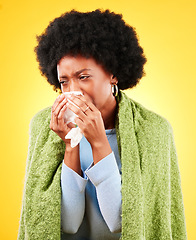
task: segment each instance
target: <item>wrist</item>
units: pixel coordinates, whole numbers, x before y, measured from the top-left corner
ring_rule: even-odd
[[[103,135],[102,137],[97,140],[95,140],[91,142],[90,143],[92,149],[96,149],[103,148],[105,146],[110,146],[110,144],[109,143],[106,135]]]
[[[69,153],[77,151],[79,148],[79,144],[73,148],[72,149],[71,144],[66,143],[65,153],[66,151],[68,153],[69,151]]]
[[[98,163],[101,160],[107,156],[112,152],[112,150],[108,141],[106,137],[106,141],[97,142],[97,143],[91,145],[92,149],[93,157],[94,164]]]
[[[77,147],[72,148],[70,144],[66,144],[66,147],[64,157],[64,163],[70,168],[76,172],[80,175],[81,175],[81,170],[79,154],[79,145],[75,146]]]

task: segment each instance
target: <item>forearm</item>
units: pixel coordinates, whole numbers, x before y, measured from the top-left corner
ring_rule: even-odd
[[[79,145],[75,146],[77,147],[71,148],[71,146],[67,144],[66,143],[66,148],[64,156],[64,162],[66,165],[67,166],[81,176],[82,176],[81,166],[80,164],[79,149]]]
[[[62,224],[62,228],[64,232],[72,234],[76,233],[82,222],[84,216],[85,206],[85,189],[87,181],[87,180],[78,175],[76,172],[69,168],[64,164],[62,165],[61,182],[62,193],[61,212]]]
[[[101,140],[97,143],[91,144],[92,149],[93,159],[94,164],[98,163],[101,160],[107,156],[111,153],[112,153],[112,151],[109,143],[107,139],[106,134],[103,139],[104,140]]]
[[[120,232],[121,228],[121,178],[114,154],[112,153],[103,159],[94,166],[89,169],[85,172],[86,174],[94,185],[95,185],[96,189],[99,206],[103,217],[105,220],[111,232]]]

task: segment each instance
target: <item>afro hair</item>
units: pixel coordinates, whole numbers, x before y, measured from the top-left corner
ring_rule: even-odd
[[[57,64],[61,58],[67,55],[71,55],[75,56],[80,55],[87,58],[93,57],[97,63],[102,65],[106,71],[114,75],[118,81],[118,87],[123,90],[134,87],[137,84],[144,74],[144,65],[146,61],[143,50],[139,44],[135,29],[124,22],[122,15],[111,12],[109,10],[103,11],[98,9],[91,12],[80,12],[73,10],[64,14],[59,17],[54,19],[40,36],[37,36],[38,45],[35,47],[35,51],[40,70],[43,76],[45,76],[50,84],[54,86],[54,89],[60,89],[60,85],[57,76]]]

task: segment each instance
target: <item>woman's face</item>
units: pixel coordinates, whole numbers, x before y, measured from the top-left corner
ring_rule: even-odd
[[[100,111],[105,108],[105,106],[115,100],[111,90],[111,84],[117,82],[113,75],[106,72],[101,65],[97,64],[93,58],[85,58],[81,56],[65,56],[58,62],[57,69],[58,79],[61,85],[62,92],[81,91],[86,97],[90,99],[93,103]]]

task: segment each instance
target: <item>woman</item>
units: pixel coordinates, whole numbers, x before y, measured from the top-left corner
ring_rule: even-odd
[[[19,239],[120,239],[179,239],[186,239],[185,219],[180,182],[180,176],[172,133],[172,129],[167,120],[145,108],[127,97],[121,90],[135,87],[144,74],[143,67],[146,61],[143,50],[140,46],[134,29],[123,21],[122,16],[108,11],[97,10],[92,12],[84,13],[72,11],[65,14],[51,22],[43,34],[38,37],[38,45],[35,49],[41,72],[55,89],[60,89],[63,93],[57,98],[52,107],[40,111],[31,121],[30,141],[26,173],[26,178],[19,234]],[[76,114],[74,122],[83,134],[82,140],[75,147],[71,146],[71,141],[66,136],[76,126],[72,123],[67,124],[64,119],[67,108]],[[63,94],[78,91],[81,95]]]

